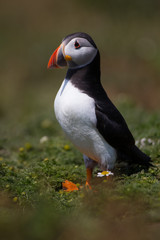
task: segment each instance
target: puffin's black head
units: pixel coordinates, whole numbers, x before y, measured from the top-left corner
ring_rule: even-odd
[[[61,44],[54,52],[50,58],[49,62],[48,63],[48,68],[58,68],[63,67],[68,65],[68,67],[74,69],[83,67],[89,64],[93,61],[96,56],[98,52],[98,50],[94,42],[90,36],[88,34],[79,32],[80,33],[74,33],[69,35],[63,39]]]

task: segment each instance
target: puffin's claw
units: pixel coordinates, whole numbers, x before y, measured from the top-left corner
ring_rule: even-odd
[[[89,182],[87,180],[85,186],[87,190],[90,189],[91,191],[92,188]]]

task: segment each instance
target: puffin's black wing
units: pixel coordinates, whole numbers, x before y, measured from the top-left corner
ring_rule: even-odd
[[[97,129],[108,143],[117,150],[117,154],[119,159],[135,163],[142,165],[146,168],[148,168],[152,166],[150,157],[149,157],[139,149],[135,146],[135,141],[123,117],[107,96],[106,101],[95,101],[95,109],[97,120]]]
[[[97,120],[97,128],[98,130],[107,142],[116,149],[130,147],[128,146],[134,145],[135,141],[124,119],[120,113],[110,100],[108,97],[105,102],[100,101],[96,101],[95,104],[95,109]]]

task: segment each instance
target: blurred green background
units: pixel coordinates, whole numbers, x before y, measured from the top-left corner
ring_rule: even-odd
[[[65,1],[53,0],[25,1],[19,0],[11,1],[8,0],[0,2],[0,27],[1,31],[0,40],[0,87],[1,91],[0,96],[0,117],[17,121],[30,113],[34,114],[45,109],[50,111],[52,107],[55,94],[65,75],[66,69],[62,70],[47,70],[46,66],[50,56],[54,50],[60,43],[63,38],[68,34],[78,31],[86,32],[92,36],[96,43],[101,53],[101,59],[102,81],[110,97],[114,100],[123,95],[128,95],[138,104],[151,109],[159,108],[160,96],[160,31],[159,27],[160,21],[160,3],[158,0],[134,1],[121,0],[96,1],[92,0],[85,1],[71,0]]]
[[[102,187],[100,192],[86,193],[82,192],[70,194],[61,193],[61,182],[67,178],[83,185],[85,181],[85,170],[80,153],[71,147],[71,151],[65,152],[64,147],[66,141],[61,135],[62,131],[54,118],[53,103],[55,95],[66,73],[66,69],[54,70],[47,70],[47,64],[51,54],[59,45],[62,39],[68,34],[79,31],[86,32],[92,36],[101,53],[101,62],[102,82],[111,99],[120,109],[124,115],[136,139],[151,138],[155,141],[153,145],[143,146],[143,150],[153,158],[155,163],[159,164],[159,133],[160,73],[160,1],[156,0],[70,0],[66,1],[52,0],[26,1],[22,0],[6,1],[0,1],[0,137],[0,172],[1,176],[0,211],[0,230],[3,240],[7,239],[47,239],[64,239],[90,239],[107,238],[118,239],[159,239],[160,209],[159,201],[160,197],[159,184],[160,175],[158,169],[147,173],[142,172],[129,178],[122,176],[112,184]],[[43,146],[38,142],[45,134],[50,140]],[[145,223],[148,217],[156,223]]]

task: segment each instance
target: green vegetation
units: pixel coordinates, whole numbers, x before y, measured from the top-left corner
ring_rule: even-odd
[[[29,117],[24,127],[19,131],[15,142],[15,130],[8,127],[5,137],[1,139],[0,146],[0,172],[1,176],[0,181],[1,191],[0,206],[1,210],[0,225],[2,239],[10,239],[13,234],[16,239],[54,239],[58,237],[68,239],[71,233],[75,239],[85,239],[84,232],[90,235],[89,239],[96,239],[99,235],[105,238],[105,234],[116,238],[116,233],[113,234],[114,226],[109,229],[113,222],[117,231],[127,226],[131,230],[124,231],[120,239],[127,239],[129,234],[139,238],[144,230],[146,222],[149,226],[144,235],[151,234],[159,231],[157,225],[160,220],[159,216],[160,206],[160,165],[159,134],[160,130],[159,119],[160,115],[157,113],[151,113],[136,107],[133,103],[128,100],[120,99],[118,105],[120,110],[126,118],[136,138],[141,149],[151,156],[155,164],[156,168],[150,168],[148,172],[141,171],[128,176],[129,170],[126,166],[121,166],[117,165],[115,171],[115,176],[109,180],[96,178],[97,168],[94,172],[93,187],[93,191],[87,191],[84,186],[86,174],[81,154],[62,136],[55,120],[51,120],[47,113],[40,116],[33,120]],[[66,179],[75,182],[81,191],[68,193],[62,189],[62,182]],[[140,230],[136,219],[142,224],[142,229]],[[151,228],[155,225],[157,230]],[[139,236],[136,231],[140,231]],[[102,232],[97,234],[97,231]]]

